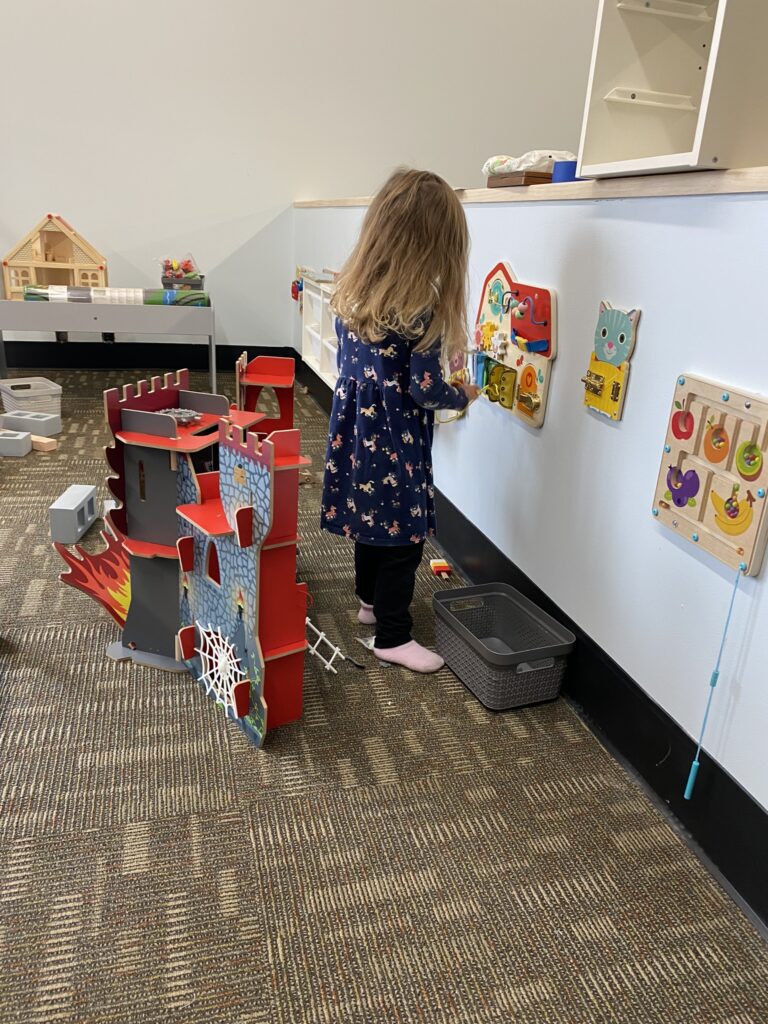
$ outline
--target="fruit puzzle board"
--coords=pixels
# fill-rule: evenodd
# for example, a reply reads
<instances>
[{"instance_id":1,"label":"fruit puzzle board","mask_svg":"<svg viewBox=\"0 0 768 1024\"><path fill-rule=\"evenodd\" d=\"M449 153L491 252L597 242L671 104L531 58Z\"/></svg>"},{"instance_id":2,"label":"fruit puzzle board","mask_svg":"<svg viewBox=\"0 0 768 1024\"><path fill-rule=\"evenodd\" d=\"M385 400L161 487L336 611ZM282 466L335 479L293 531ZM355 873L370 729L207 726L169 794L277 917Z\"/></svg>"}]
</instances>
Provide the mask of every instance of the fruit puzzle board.
<instances>
[{"instance_id":1,"label":"fruit puzzle board","mask_svg":"<svg viewBox=\"0 0 768 1024\"><path fill-rule=\"evenodd\" d=\"M708 552L733 569L746 566L746 575L759 574L766 543L768 520L766 514L768 427L768 400L690 375L681 375L677 381L654 499L653 514L667 527Z\"/></svg>"},{"instance_id":2,"label":"fruit puzzle board","mask_svg":"<svg viewBox=\"0 0 768 1024\"><path fill-rule=\"evenodd\" d=\"M475 326L476 362L476 383L486 388L489 399L509 409L530 426L541 427L544 420L552 364L556 356L555 297L553 290L517 281L508 263L500 262L487 275L484 282Z\"/></svg>"}]
</instances>

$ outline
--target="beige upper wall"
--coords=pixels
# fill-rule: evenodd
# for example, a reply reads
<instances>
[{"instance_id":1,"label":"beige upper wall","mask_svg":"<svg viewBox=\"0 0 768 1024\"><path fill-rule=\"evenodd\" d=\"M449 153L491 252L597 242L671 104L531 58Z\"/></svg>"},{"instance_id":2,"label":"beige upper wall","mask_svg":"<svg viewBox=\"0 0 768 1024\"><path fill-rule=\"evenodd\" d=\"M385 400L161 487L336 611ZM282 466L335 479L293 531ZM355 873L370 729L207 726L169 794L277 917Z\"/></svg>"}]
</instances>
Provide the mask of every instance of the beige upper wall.
<instances>
[{"instance_id":1,"label":"beige upper wall","mask_svg":"<svg viewBox=\"0 0 768 1024\"><path fill-rule=\"evenodd\" d=\"M6 86L0 112L0 250L7 251L47 210L59 212L109 257L112 284L141 286L156 281L155 257L190 250L210 275L224 332L234 343L285 342L283 297L290 273L290 216L283 213L294 198L369 193L396 163L432 167L457 186L480 185L482 162L490 154L550 146L577 148L597 0L487 0L481 6L455 0L327 0L323 4L266 0L186 0L182 6L139 0L118 2L41 0L32 17L24 4L4 4L0 49Z\"/></svg>"}]
</instances>

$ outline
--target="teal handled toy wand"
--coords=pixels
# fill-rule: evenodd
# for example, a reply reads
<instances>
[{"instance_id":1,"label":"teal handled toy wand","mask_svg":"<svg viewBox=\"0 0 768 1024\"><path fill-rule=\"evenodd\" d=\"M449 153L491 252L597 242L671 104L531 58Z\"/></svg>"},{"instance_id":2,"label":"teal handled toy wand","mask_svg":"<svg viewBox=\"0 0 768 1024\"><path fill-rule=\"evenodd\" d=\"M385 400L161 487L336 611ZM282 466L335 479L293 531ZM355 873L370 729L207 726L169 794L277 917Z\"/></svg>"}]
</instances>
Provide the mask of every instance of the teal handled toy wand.
<instances>
[{"instance_id":1,"label":"teal handled toy wand","mask_svg":"<svg viewBox=\"0 0 768 1024\"><path fill-rule=\"evenodd\" d=\"M698 741L696 753L691 765L684 795L684 800L691 800L700 764L699 760L714 693L719 677L720 665L732 616L736 594L741 576L747 569L746 563L741 562L737 571L732 591L730 603L715 667L710 678L710 688Z\"/></svg>"}]
</instances>

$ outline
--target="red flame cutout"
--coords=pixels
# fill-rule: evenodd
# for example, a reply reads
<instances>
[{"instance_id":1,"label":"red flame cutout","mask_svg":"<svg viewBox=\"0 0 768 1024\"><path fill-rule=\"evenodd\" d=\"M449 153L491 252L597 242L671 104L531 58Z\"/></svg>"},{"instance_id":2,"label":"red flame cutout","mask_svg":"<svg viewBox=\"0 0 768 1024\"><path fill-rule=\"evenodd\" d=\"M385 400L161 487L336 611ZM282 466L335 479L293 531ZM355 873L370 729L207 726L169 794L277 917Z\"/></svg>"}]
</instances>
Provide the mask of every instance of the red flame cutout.
<instances>
[{"instance_id":1,"label":"red flame cutout","mask_svg":"<svg viewBox=\"0 0 768 1024\"><path fill-rule=\"evenodd\" d=\"M58 542L54 542L54 547L70 568L58 577L63 582L87 594L103 606L122 629L124 625L130 603L130 576L129 557L121 539L103 531L101 535L106 544L106 549L92 555L76 544L73 551Z\"/></svg>"}]
</instances>

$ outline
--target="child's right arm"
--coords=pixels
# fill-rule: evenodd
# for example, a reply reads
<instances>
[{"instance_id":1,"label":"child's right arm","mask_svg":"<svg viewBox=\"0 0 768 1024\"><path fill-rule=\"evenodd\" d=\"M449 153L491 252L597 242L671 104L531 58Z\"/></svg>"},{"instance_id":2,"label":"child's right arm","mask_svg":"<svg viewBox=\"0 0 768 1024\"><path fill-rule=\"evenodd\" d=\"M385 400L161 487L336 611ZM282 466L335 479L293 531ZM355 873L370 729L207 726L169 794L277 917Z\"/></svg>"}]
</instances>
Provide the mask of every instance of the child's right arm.
<instances>
[{"instance_id":1,"label":"child's right arm","mask_svg":"<svg viewBox=\"0 0 768 1024\"><path fill-rule=\"evenodd\" d=\"M410 395L415 403L427 409L465 409L470 397L465 390L451 386L444 379L440 363L440 348L439 344L426 351L410 353Z\"/></svg>"}]
</instances>

